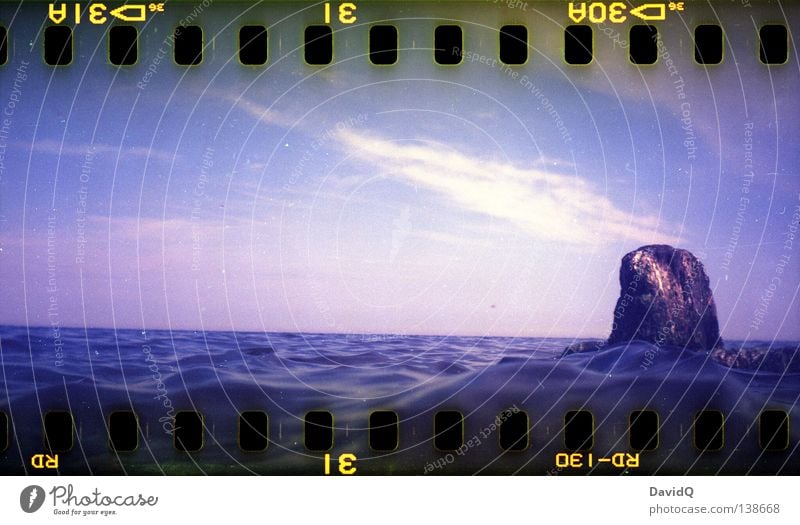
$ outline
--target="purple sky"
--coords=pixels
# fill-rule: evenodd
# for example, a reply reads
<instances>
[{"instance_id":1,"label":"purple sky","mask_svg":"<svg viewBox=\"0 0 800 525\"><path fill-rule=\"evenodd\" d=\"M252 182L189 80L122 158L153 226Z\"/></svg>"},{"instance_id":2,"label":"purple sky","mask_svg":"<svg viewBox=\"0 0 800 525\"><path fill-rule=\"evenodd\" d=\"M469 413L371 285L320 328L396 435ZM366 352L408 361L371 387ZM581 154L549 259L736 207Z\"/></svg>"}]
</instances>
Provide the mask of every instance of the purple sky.
<instances>
[{"instance_id":1,"label":"purple sky","mask_svg":"<svg viewBox=\"0 0 800 525\"><path fill-rule=\"evenodd\" d=\"M768 69L758 62L751 19L730 19L725 63L707 70L694 64L683 26L662 27L663 55L655 67L637 68L627 62L626 51L597 31L597 62L584 69L561 64L558 46L564 15L548 6L531 31L531 61L512 70L490 61L496 57L496 29L508 17L504 5L464 13L465 48L488 60L445 69L431 63L432 19L397 21L404 50L396 67L375 68L363 56L368 25L358 24L336 33L335 65L329 68L306 67L297 51L302 28L314 18L301 12L270 28L270 67L249 69L236 63L230 6L213 6L220 16L203 19L208 47L203 65L189 71L164 63L141 85L170 27L181 18L178 7L154 21L138 65L121 72L105 63L101 28L82 28L76 43L76 66L54 72L23 44L39 26L21 19L11 34L16 52L0 71L0 104L6 104L20 85L7 137L0 191L0 324L146 328L593 337L608 335L617 294L619 261L625 253L647 243L667 243L692 250L704 263L714 288L723 338L796 339L800 336L800 246L791 239L800 200L800 136L797 63Z\"/></svg>"}]
</instances>

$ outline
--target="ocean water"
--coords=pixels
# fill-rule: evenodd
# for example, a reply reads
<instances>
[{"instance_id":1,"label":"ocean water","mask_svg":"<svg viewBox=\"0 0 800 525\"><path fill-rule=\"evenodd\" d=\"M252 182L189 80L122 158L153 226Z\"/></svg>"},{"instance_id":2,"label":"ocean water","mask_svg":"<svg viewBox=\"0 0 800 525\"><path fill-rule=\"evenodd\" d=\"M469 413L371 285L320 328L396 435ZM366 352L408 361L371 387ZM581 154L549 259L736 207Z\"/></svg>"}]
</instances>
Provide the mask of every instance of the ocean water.
<instances>
[{"instance_id":1,"label":"ocean water","mask_svg":"<svg viewBox=\"0 0 800 525\"><path fill-rule=\"evenodd\" d=\"M51 410L71 410L76 424L75 447L60 456L60 472L75 474L282 474L323 472L323 454L304 449L302 416L310 410L327 409L334 414L335 437L332 455L355 453L359 474L620 474L622 470L605 464L583 469L557 468L554 457L564 450L562 427L564 414L569 410L590 409L595 419L594 453L599 456L630 450L626 431L630 412L646 408L658 411L662 426L658 450L641 454L639 468L627 469L625 473L679 474L758 473L800 474L800 408L800 374L796 371L731 369L710 359L706 354L640 343L559 358L572 339L379 335L363 335L119 330L62 328L57 334L50 328L1 327L0 332L0 409L11 418L10 446L0 454L0 473L38 473L29 467L30 456L44 451L41 414ZM511 407L526 411L530 420L530 446L523 452L503 452L492 424L498 414ZM206 428L204 449L193 454L174 450L170 432L171 418L178 409L202 412ZM756 418L763 409L784 409L791 417L789 450L767 453L758 447ZM237 414L247 410L263 410L270 415L270 445L264 453L242 452L237 445ZM692 443L691 423L695 412L709 408L725 413L725 445L720 452L699 452ZM455 454L435 450L432 439L434 414L441 410L460 410L465 416L464 441L473 444ZM138 450L117 454L108 447L106 435L108 415L115 410L135 410L141 424ZM401 418L398 450L380 453L368 449L368 414L375 410L394 410ZM788 344L778 351L798 353L798 344Z\"/></svg>"}]
</instances>

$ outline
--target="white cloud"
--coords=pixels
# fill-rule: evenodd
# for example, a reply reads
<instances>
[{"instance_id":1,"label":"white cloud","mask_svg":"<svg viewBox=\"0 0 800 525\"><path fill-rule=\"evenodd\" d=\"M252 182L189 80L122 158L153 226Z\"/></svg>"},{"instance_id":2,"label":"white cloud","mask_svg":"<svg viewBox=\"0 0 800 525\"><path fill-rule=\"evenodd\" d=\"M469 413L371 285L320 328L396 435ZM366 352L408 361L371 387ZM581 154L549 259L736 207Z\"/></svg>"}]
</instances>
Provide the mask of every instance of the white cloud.
<instances>
[{"instance_id":1,"label":"white cloud","mask_svg":"<svg viewBox=\"0 0 800 525\"><path fill-rule=\"evenodd\" d=\"M271 124L281 127L288 128L296 127L299 124L298 119L274 109L255 102L240 95L229 92L221 92L218 95L224 100L232 104L238 109L260 122ZM216 91L210 93L217 96Z\"/></svg>"},{"instance_id":2,"label":"white cloud","mask_svg":"<svg viewBox=\"0 0 800 525\"><path fill-rule=\"evenodd\" d=\"M110 144L95 143L87 144L76 144L47 139L37 140L33 143L17 143L19 147L29 149L37 153L43 153L64 156L76 156L80 157L95 156L99 154L108 153L116 154L126 157L135 156L156 159L166 161L171 161L175 159L176 153L151 148L141 147L122 146Z\"/></svg>"},{"instance_id":3,"label":"white cloud","mask_svg":"<svg viewBox=\"0 0 800 525\"><path fill-rule=\"evenodd\" d=\"M613 242L638 243L678 243L678 238L661 232L667 225L656 216L636 214L619 208L606 196L594 189L590 183L576 176L550 172L538 168L521 168L508 163L484 160L459 152L447 151L417 142L383 140L374 136L345 129L336 137L348 150L381 171L383 175L435 193L451 204L471 212L506 221L541 240L587 245L595 245Z\"/></svg>"}]
</instances>

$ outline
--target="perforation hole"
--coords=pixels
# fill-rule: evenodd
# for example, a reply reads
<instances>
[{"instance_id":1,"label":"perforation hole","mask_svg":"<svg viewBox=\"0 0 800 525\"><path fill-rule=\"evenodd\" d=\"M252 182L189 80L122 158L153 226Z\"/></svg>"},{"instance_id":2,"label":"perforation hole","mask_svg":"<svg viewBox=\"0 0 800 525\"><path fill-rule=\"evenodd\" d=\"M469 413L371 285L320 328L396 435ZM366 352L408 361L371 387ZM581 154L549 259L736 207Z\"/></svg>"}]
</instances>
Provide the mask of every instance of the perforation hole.
<instances>
[{"instance_id":1,"label":"perforation hole","mask_svg":"<svg viewBox=\"0 0 800 525\"><path fill-rule=\"evenodd\" d=\"M6 64L8 60L8 33L5 27L0 26L0 65Z\"/></svg>"},{"instance_id":2,"label":"perforation hole","mask_svg":"<svg viewBox=\"0 0 800 525\"><path fill-rule=\"evenodd\" d=\"M304 46L305 62L310 65L326 65L331 63L333 59L333 37L331 27L324 25L312 25L305 28L305 42Z\"/></svg>"},{"instance_id":3,"label":"perforation hole","mask_svg":"<svg viewBox=\"0 0 800 525\"><path fill-rule=\"evenodd\" d=\"M566 449L574 451L590 450L593 446L594 433L593 422L593 417L590 411L583 410L567 412L564 419L564 441Z\"/></svg>"},{"instance_id":4,"label":"perforation hole","mask_svg":"<svg viewBox=\"0 0 800 525\"><path fill-rule=\"evenodd\" d=\"M723 51L724 47L723 32L721 27L717 25L700 25L695 28L694 37L695 35L695 61L699 64L709 65L720 64L723 59Z\"/></svg>"},{"instance_id":5,"label":"perforation hole","mask_svg":"<svg viewBox=\"0 0 800 525\"><path fill-rule=\"evenodd\" d=\"M760 61L765 64L774 65L785 64L788 60L788 32L786 27L782 25L763 25L759 31L760 51Z\"/></svg>"},{"instance_id":6,"label":"perforation hole","mask_svg":"<svg viewBox=\"0 0 800 525\"><path fill-rule=\"evenodd\" d=\"M499 427L499 440L500 446L503 450L520 451L524 450L528 447L529 441L529 418L526 412L521 411L509 414L502 422Z\"/></svg>"},{"instance_id":7,"label":"perforation hole","mask_svg":"<svg viewBox=\"0 0 800 525\"><path fill-rule=\"evenodd\" d=\"M65 66L71 64L73 56L73 46L72 29L65 26L50 26L45 29L44 36L44 59L46 64L52 66Z\"/></svg>"},{"instance_id":8,"label":"perforation hole","mask_svg":"<svg viewBox=\"0 0 800 525\"><path fill-rule=\"evenodd\" d=\"M184 27L176 27L174 33L174 60L176 64L183 66L196 66L202 63L203 57L203 32L201 27L197 26L188 26Z\"/></svg>"},{"instance_id":9,"label":"perforation hole","mask_svg":"<svg viewBox=\"0 0 800 525\"><path fill-rule=\"evenodd\" d=\"M500 32L500 58L501 62L511 65L521 65L528 61L528 32L526 27L522 25L506 25L501 27Z\"/></svg>"},{"instance_id":10,"label":"perforation hole","mask_svg":"<svg viewBox=\"0 0 800 525\"><path fill-rule=\"evenodd\" d=\"M574 65L585 65L591 63L593 56L593 36L592 27L585 25L570 25L565 28L564 43L564 56L566 63Z\"/></svg>"},{"instance_id":11,"label":"perforation hole","mask_svg":"<svg viewBox=\"0 0 800 525\"><path fill-rule=\"evenodd\" d=\"M377 65L391 65L396 63L398 59L398 32L395 26L387 25L375 25L370 28L369 37L369 54L371 63Z\"/></svg>"},{"instance_id":12,"label":"perforation hole","mask_svg":"<svg viewBox=\"0 0 800 525\"><path fill-rule=\"evenodd\" d=\"M266 64L268 59L268 35L266 27L257 25L249 25L241 28L239 32L239 60L244 65L249 65L253 66Z\"/></svg>"},{"instance_id":13,"label":"perforation hole","mask_svg":"<svg viewBox=\"0 0 800 525\"><path fill-rule=\"evenodd\" d=\"M714 410L708 410L697 413L694 420L694 443L697 448L702 451L717 451L722 449L724 445L724 417L722 412Z\"/></svg>"},{"instance_id":14,"label":"perforation hole","mask_svg":"<svg viewBox=\"0 0 800 525\"><path fill-rule=\"evenodd\" d=\"M247 411L241 413L239 419L239 446L243 451L252 452L260 452L266 450L269 440L269 426L268 415L261 411Z\"/></svg>"},{"instance_id":15,"label":"perforation hole","mask_svg":"<svg viewBox=\"0 0 800 525\"><path fill-rule=\"evenodd\" d=\"M639 451L654 450L659 446L659 418L657 413L651 410L633 411L629 418L629 441L631 449Z\"/></svg>"},{"instance_id":16,"label":"perforation hole","mask_svg":"<svg viewBox=\"0 0 800 525\"><path fill-rule=\"evenodd\" d=\"M330 450L333 446L334 439L333 424L333 415L327 411L309 411L305 417L305 446L308 450L315 451L325 451Z\"/></svg>"},{"instance_id":17,"label":"perforation hole","mask_svg":"<svg viewBox=\"0 0 800 525\"><path fill-rule=\"evenodd\" d=\"M111 414L109 418L109 442L112 449L119 452L128 452L136 450L138 446L139 429L137 416L131 411L119 411Z\"/></svg>"},{"instance_id":18,"label":"perforation hole","mask_svg":"<svg viewBox=\"0 0 800 525\"><path fill-rule=\"evenodd\" d=\"M456 450L463 445L464 424L462 414L457 411L441 411L435 414L434 423L434 444L435 448L441 451L452 451Z\"/></svg>"},{"instance_id":19,"label":"perforation hole","mask_svg":"<svg viewBox=\"0 0 800 525\"><path fill-rule=\"evenodd\" d=\"M649 65L653 64L657 61L658 53L657 41L658 37L658 32L655 26L647 25L635 25L630 28L629 39L629 56L631 63L638 65Z\"/></svg>"},{"instance_id":20,"label":"perforation hole","mask_svg":"<svg viewBox=\"0 0 800 525\"><path fill-rule=\"evenodd\" d=\"M766 451L777 451L786 450L789 446L789 416L787 412L782 410L765 410L760 414L759 421L759 446Z\"/></svg>"},{"instance_id":21,"label":"perforation hole","mask_svg":"<svg viewBox=\"0 0 800 525\"><path fill-rule=\"evenodd\" d=\"M434 45L435 49L434 53L435 63L443 65L455 65L460 64L462 60L463 42L463 37L461 28L456 25L440 25L435 28L434 41Z\"/></svg>"},{"instance_id":22,"label":"perforation hole","mask_svg":"<svg viewBox=\"0 0 800 525\"><path fill-rule=\"evenodd\" d=\"M200 451L203 447L204 441L203 428L204 430L203 417L200 413L189 411L182 411L175 414L174 446L177 450L187 452L193 452Z\"/></svg>"},{"instance_id":23,"label":"perforation hole","mask_svg":"<svg viewBox=\"0 0 800 525\"><path fill-rule=\"evenodd\" d=\"M0 452L5 451L9 444L9 421L8 417L5 412L0 412Z\"/></svg>"},{"instance_id":24,"label":"perforation hole","mask_svg":"<svg viewBox=\"0 0 800 525\"><path fill-rule=\"evenodd\" d=\"M109 32L109 60L113 65L122 66L130 66L135 64L138 60L138 32L136 28L132 26L113 26Z\"/></svg>"},{"instance_id":25,"label":"perforation hole","mask_svg":"<svg viewBox=\"0 0 800 525\"><path fill-rule=\"evenodd\" d=\"M391 411L375 411L370 414L369 423L369 440L370 448L377 451L390 451L395 450L398 446L398 437L399 433L398 422L398 417L396 413Z\"/></svg>"},{"instance_id":26,"label":"perforation hole","mask_svg":"<svg viewBox=\"0 0 800 525\"><path fill-rule=\"evenodd\" d=\"M73 445L74 425L72 415L66 411L52 411L45 414L44 422L45 445L51 452L66 452L72 449Z\"/></svg>"}]
</instances>

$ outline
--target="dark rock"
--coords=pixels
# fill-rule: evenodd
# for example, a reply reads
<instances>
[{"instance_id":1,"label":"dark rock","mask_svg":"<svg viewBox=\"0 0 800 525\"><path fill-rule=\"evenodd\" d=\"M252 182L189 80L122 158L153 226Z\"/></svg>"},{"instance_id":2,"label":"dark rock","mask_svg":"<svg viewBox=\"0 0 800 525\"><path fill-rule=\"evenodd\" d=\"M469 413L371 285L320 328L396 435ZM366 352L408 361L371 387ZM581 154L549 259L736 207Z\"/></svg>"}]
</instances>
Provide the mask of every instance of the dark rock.
<instances>
[{"instance_id":1,"label":"dark rock","mask_svg":"<svg viewBox=\"0 0 800 525\"><path fill-rule=\"evenodd\" d=\"M608 343L613 344L639 340L659 345L670 345L696 350L709 350L722 346L714 301L707 276L701 262L689 251L665 245L648 245L633 251L623 257L620 272L621 293L616 305L612 330Z\"/></svg>"},{"instance_id":2,"label":"dark rock","mask_svg":"<svg viewBox=\"0 0 800 525\"><path fill-rule=\"evenodd\" d=\"M614 321L608 341L581 341L568 346L562 355L597 351L609 345L622 345L639 340L659 346L665 345L699 351L708 351L709 358L732 369L787 374L800 374L800 346L759 344L733 349L726 349L720 336L715 304L707 276L701 262L689 251L665 245L648 245L633 251L623 257L620 272L621 292L614 311Z\"/></svg>"},{"instance_id":3,"label":"dark rock","mask_svg":"<svg viewBox=\"0 0 800 525\"><path fill-rule=\"evenodd\" d=\"M594 341L582 341L574 343L568 346L562 353L562 357L570 354L577 353L596 351L607 345L605 341L596 340Z\"/></svg>"},{"instance_id":4,"label":"dark rock","mask_svg":"<svg viewBox=\"0 0 800 525\"><path fill-rule=\"evenodd\" d=\"M710 353L711 358L720 363L731 368L754 371L780 373L800 373L800 347L780 347L756 346L748 348L731 349L717 348Z\"/></svg>"}]
</instances>

